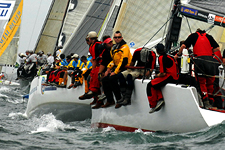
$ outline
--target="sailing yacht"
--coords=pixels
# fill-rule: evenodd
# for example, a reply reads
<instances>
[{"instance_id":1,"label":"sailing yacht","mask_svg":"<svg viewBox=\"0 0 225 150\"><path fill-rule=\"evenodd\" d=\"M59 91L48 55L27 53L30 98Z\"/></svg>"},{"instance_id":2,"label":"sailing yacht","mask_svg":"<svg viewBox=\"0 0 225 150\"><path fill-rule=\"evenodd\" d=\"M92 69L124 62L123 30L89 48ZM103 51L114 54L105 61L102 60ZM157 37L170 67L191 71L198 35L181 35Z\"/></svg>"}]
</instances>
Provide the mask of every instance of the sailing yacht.
<instances>
[{"instance_id":1,"label":"sailing yacht","mask_svg":"<svg viewBox=\"0 0 225 150\"><path fill-rule=\"evenodd\" d=\"M0 66L1 74L5 77L0 80L0 85L14 85L18 86L20 84L16 82L15 83L16 75L16 70L17 70L14 65L15 65L17 54L18 41L19 29L18 31L20 24L20 17L22 13L22 4L21 0L17 0L15 1L1 1L1 5L0 7L2 7L2 5L6 6L10 6L9 11L4 9L5 8L1 8L2 14L4 14L4 12L7 12L7 19L6 17L3 21L1 17L1 24L0 33L1 37L0 48Z\"/></svg>"},{"instance_id":2,"label":"sailing yacht","mask_svg":"<svg viewBox=\"0 0 225 150\"><path fill-rule=\"evenodd\" d=\"M27 108L25 113L29 117L35 114L52 113L62 120L67 121L87 119L91 117L91 122L93 127L106 127L111 126L118 130L127 131L134 131L138 129L145 131L161 131L184 132L190 132L199 130L221 123L225 118L225 113L221 110L206 110L201 107L201 102L196 87L171 84L167 84L162 90L165 101L165 106L159 111L149 115L149 108L146 93L146 87L150 80L148 79L143 81L139 79L135 79L135 86L131 100L132 104L116 109L113 107L92 110L89 104L92 100L78 100L78 97L84 93L84 87L80 86L75 89L66 89L50 86L43 86L47 76L39 76L32 81ZM209 28L212 23L219 26L210 30L210 34L214 36L218 42L222 43L221 38L224 25L224 21L223 16L225 16L223 9L225 4L221 1L212 1L206 0L201 2L194 0L183 0L167 1L169 0L156 1L142 0L144 1L126 0L114 0L107 11L108 15L97 12L98 16L105 16L97 18L102 20L103 25L96 25L96 31L100 31L98 35L111 34L119 29L122 33L124 38L133 49L145 46L151 48L156 45L156 41L161 42L165 41L168 49L177 45L177 41L185 38L191 33L196 30L196 27L204 29ZM74 48L79 55L87 54L87 49L82 42L77 42L85 38L90 29L94 29L94 22L90 16L96 12L91 9L96 8L101 4L94 1L89 7L82 20L71 37L64 46L63 50L65 54L70 54ZM181 22L175 35L169 32L171 25L174 21L172 16L175 14L177 17L181 17L183 21ZM217 6L216 9L209 9L206 4L210 6ZM175 36L173 41L169 35ZM214 20L210 17L214 14ZM70 77L66 84L70 83ZM175 6L172 12L173 5ZM214 10L219 10L216 13Z\"/></svg>"},{"instance_id":3,"label":"sailing yacht","mask_svg":"<svg viewBox=\"0 0 225 150\"><path fill-rule=\"evenodd\" d=\"M41 85L46 81L46 75L42 75L37 77L32 80L29 94L29 98L25 114L29 117L33 115L40 115L48 113L53 113L57 119L60 119L64 121L79 120L83 120L91 118L91 108L90 104L92 100L81 101L77 98L84 93L84 86L81 86L75 89L67 89L51 86L45 86ZM79 55L88 55L88 47L84 40L86 36L89 31L94 29L99 32L112 4L112 0L100 0L102 1L94 0L79 0L75 6L74 5L68 7L67 15L64 20L64 21L60 35L65 34L66 40L65 44L63 46L63 53L67 55L73 52L79 53ZM71 21L71 16L74 16L76 13L76 19ZM67 85L70 85L71 81L69 76L68 78ZM72 23L73 28L73 32L69 27ZM46 32L49 32L46 28Z\"/></svg>"},{"instance_id":4,"label":"sailing yacht","mask_svg":"<svg viewBox=\"0 0 225 150\"><path fill-rule=\"evenodd\" d=\"M165 102L165 106L160 111L150 114L149 113L149 108L146 93L146 85L151 81L147 79L143 81L139 79L135 79L135 88L131 100L131 105L129 105L116 109L112 107L105 109L93 109L91 122L93 127L99 127L103 128L108 126L113 127L117 130L128 131L134 132L136 130L140 129L143 131L161 131L178 132L180 133L197 131L220 123L225 120L225 114L223 110L207 110L201 107L201 100L195 87L182 85L168 84L160 90L162 91ZM121 20L117 19L116 28L115 30L121 30L125 39L132 39L133 43L138 43L137 48L147 44L146 37L152 30L153 32L151 39L154 41L160 37L164 37L164 33L166 33L165 44L169 51L171 47L176 46L179 39L182 40L198 28L207 29L211 24L219 26L209 32L221 43L221 35L225 26L224 21L224 8L225 2L218 0L214 1L204 0L200 1L194 0L179 0L171 1L173 5L171 6L168 1L153 2L149 1L144 1L143 4L138 5L138 3L132 0L123 2L122 11L120 15ZM138 15L142 12L147 15L149 14L144 8L148 6L152 6L152 12L148 19L155 27L159 24L158 28L152 28L149 24L150 31L146 29L142 34L135 34L140 31L135 27L141 24L143 20L141 20L139 24L139 18L144 17ZM165 27L166 32L161 30L167 20L171 22L170 23L167 30ZM141 41L135 42L137 35L141 35L140 36ZM168 13L165 12L169 7L174 9ZM158 8L162 14L158 16L156 12ZM129 24L130 21L125 21L132 18L133 24ZM153 18L154 14L158 17ZM126 34L130 34L131 35L126 37ZM159 18L158 23L155 21ZM171 14L168 16L164 15L166 14ZM131 13L133 9L135 12ZM134 31L130 33L127 31ZM188 30L191 33L187 33ZM157 35L153 34L158 33Z\"/></svg>"}]
</instances>

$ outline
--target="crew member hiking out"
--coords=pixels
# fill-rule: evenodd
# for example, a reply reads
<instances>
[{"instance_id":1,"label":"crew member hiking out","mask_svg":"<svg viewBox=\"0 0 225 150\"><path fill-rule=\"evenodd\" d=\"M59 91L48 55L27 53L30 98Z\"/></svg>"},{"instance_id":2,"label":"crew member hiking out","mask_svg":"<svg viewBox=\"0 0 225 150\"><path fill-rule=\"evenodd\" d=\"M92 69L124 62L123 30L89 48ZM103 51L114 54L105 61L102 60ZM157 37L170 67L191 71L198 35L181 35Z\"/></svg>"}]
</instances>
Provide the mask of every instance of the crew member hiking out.
<instances>
[{"instance_id":1,"label":"crew member hiking out","mask_svg":"<svg viewBox=\"0 0 225 150\"><path fill-rule=\"evenodd\" d=\"M159 69L160 72L155 76L155 79L151 80L147 85L147 95L149 103L151 110L148 112L151 113L160 110L164 103L164 101L163 96L161 91L161 87L165 86L168 83L176 83L176 82L178 79L178 68L173 57L167 55L164 49L164 45L160 43L156 45L156 51L160 56L158 57Z\"/></svg>"},{"instance_id":2,"label":"crew member hiking out","mask_svg":"<svg viewBox=\"0 0 225 150\"><path fill-rule=\"evenodd\" d=\"M133 56L130 66L129 65L128 70L126 70L118 74L119 81L120 87L120 91L123 97L123 101L120 104L124 106L130 104L131 104L131 98L132 92L134 88L134 81L136 78L146 76L144 77L149 78L153 70L154 69L155 69L156 60L156 56L155 52L151 51L150 50L148 56L145 55L145 52L140 52L146 50L142 48L139 48L135 50ZM145 61L147 57L147 61L145 66ZM135 63L137 65L134 67ZM146 73L145 71L146 68ZM143 55L145 56L142 56Z\"/></svg>"},{"instance_id":3,"label":"crew member hiking out","mask_svg":"<svg viewBox=\"0 0 225 150\"><path fill-rule=\"evenodd\" d=\"M92 31L88 33L88 36L90 44L89 51L92 56L92 69L90 73L90 77L89 88L89 92L79 97L80 100L89 99L93 97L97 98L97 94L98 95L101 93L100 88L100 81L98 79L99 66L101 61L101 57L104 50L104 46L103 46L101 41L98 41L98 37L96 32L94 31Z\"/></svg>"},{"instance_id":4,"label":"crew member hiking out","mask_svg":"<svg viewBox=\"0 0 225 150\"><path fill-rule=\"evenodd\" d=\"M180 48L179 51L175 57L175 59L176 59L181 55L184 48L189 48L192 44L193 48L193 51L195 58L193 59L195 68L195 76L200 85L201 93L203 101L204 107L207 109L211 108L214 101L213 95L214 87L213 89L214 83L215 77L214 77L216 69L215 67L215 63L218 63L216 59L213 58L213 54L217 55L219 58L223 58L221 56L220 49L218 44L211 35L209 35L200 29L199 30L198 28L196 32L191 34L185 41Z\"/></svg>"},{"instance_id":5,"label":"crew member hiking out","mask_svg":"<svg viewBox=\"0 0 225 150\"><path fill-rule=\"evenodd\" d=\"M112 61L108 64L107 69L107 70L105 73L105 77L102 79L103 89L106 96L107 100L106 104L101 107L105 108L115 104L114 97L113 99L113 95L114 93L117 103L115 107L115 108L119 108L121 105L118 103L123 101L120 91L118 82L118 78L117 76L119 72L126 70L126 68L125 67L130 65L132 57L129 46L126 43L123 39L122 35L120 31L116 31L113 38L116 43L110 52L112 59Z\"/></svg>"},{"instance_id":6,"label":"crew member hiking out","mask_svg":"<svg viewBox=\"0 0 225 150\"><path fill-rule=\"evenodd\" d=\"M98 77L98 78L101 82L104 77L105 75L105 73L107 70L107 66L112 60L110 52L112 47L113 47L113 42L109 35L105 35L103 38L103 43L104 43L103 45L105 49L102 56L102 60L99 68ZM107 98L106 97L104 93L104 91L102 91L102 95L99 95L98 98L98 103L97 100L95 101L97 102L93 101L98 104L92 107L92 109L96 109L101 107L103 104L103 100ZM102 86L102 83L101 84Z\"/></svg>"}]
</instances>

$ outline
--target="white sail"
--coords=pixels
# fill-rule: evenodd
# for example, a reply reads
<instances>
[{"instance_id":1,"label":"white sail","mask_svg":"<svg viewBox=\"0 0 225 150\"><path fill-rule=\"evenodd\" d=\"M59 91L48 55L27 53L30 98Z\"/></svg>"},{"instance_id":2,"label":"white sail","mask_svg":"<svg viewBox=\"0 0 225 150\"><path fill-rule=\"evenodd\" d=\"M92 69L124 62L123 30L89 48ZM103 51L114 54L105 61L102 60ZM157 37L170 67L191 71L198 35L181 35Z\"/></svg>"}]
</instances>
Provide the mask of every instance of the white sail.
<instances>
[{"instance_id":1,"label":"white sail","mask_svg":"<svg viewBox=\"0 0 225 150\"><path fill-rule=\"evenodd\" d=\"M110 35L110 37L113 33L113 30L118 14L121 7L122 1L123 0L114 0L112 6L111 6L106 18L105 19L103 26L101 27L101 31L100 31L99 36L100 40L104 35Z\"/></svg>"},{"instance_id":2,"label":"white sail","mask_svg":"<svg viewBox=\"0 0 225 150\"><path fill-rule=\"evenodd\" d=\"M35 47L41 31L45 22L47 16L53 1L54 0L24 0L23 11L21 26L20 31L20 37L19 35L20 40L18 49L18 53L23 53L27 50L34 50Z\"/></svg>"},{"instance_id":3,"label":"white sail","mask_svg":"<svg viewBox=\"0 0 225 150\"><path fill-rule=\"evenodd\" d=\"M18 39L19 34L19 30L18 29L14 36L12 40L5 50L4 51L2 55L0 57L0 64L5 65L3 64L8 65L14 65L16 61L17 53L18 43L19 37ZM18 0L16 1L15 2L15 6L13 10L12 15L14 14L18 7L21 1L22 0ZM6 27L6 23L5 26L3 27ZM5 30L0 30L3 31Z\"/></svg>"},{"instance_id":4,"label":"white sail","mask_svg":"<svg viewBox=\"0 0 225 150\"><path fill-rule=\"evenodd\" d=\"M78 26L73 33L72 37L71 38L64 47L63 49L63 53L68 54L75 52L80 55L87 55L88 51L88 46L86 43L85 39L89 31L94 31L99 32L102 25L109 10L113 0L95 0L93 1L92 1L91 5L88 5L88 9L86 12L85 16L83 16ZM79 3L81 1L78 1L78 5ZM78 8L78 7L79 6L75 7Z\"/></svg>"},{"instance_id":5,"label":"white sail","mask_svg":"<svg viewBox=\"0 0 225 150\"><path fill-rule=\"evenodd\" d=\"M88 9L92 4L93 0L71 0L69 5L68 12L67 12L65 20L62 28L61 35L58 42L58 46L64 46L64 44L68 42L82 20L87 13Z\"/></svg>"},{"instance_id":6,"label":"white sail","mask_svg":"<svg viewBox=\"0 0 225 150\"><path fill-rule=\"evenodd\" d=\"M54 51L59 37L63 23L66 15L69 3L69 0L55 0L50 10L50 12L48 16L47 14L47 18L43 27L40 35L36 44L35 51L35 52L44 51L45 53L49 52L53 53Z\"/></svg>"},{"instance_id":7,"label":"white sail","mask_svg":"<svg viewBox=\"0 0 225 150\"><path fill-rule=\"evenodd\" d=\"M135 48L141 47L148 42L152 42L165 37L167 30L168 25L163 26L169 19L170 12L173 7L173 0L169 1L168 0L154 1L144 0L140 1L130 0L124 0L116 24L114 28L114 32L118 30L122 32L124 38L127 43L131 45L129 46ZM210 24L203 22L184 17L182 23L179 41L186 39L189 34L195 32L197 28L206 29L210 27ZM214 28L208 32L218 40L218 43L221 37L221 32L222 28L218 27L214 27Z\"/></svg>"},{"instance_id":8,"label":"white sail","mask_svg":"<svg viewBox=\"0 0 225 150\"><path fill-rule=\"evenodd\" d=\"M4 66L2 68L1 70L9 80L14 79L16 75L14 74L15 70L14 69L14 65L16 61L18 44L19 37L18 39L19 34L19 30L18 30L20 22L20 17L22 13L22 3L24 3L20 0L16 0L15 2L14 0L15 5L13 9L12 13L10 17L10 21L8 23L8 19L4 27L4 30L1 29L1 31L5 31L2 33L6 35L3 35L1 41L4 43L1 43L0 48L0 64Z\"/></svg>"}]
</instances>

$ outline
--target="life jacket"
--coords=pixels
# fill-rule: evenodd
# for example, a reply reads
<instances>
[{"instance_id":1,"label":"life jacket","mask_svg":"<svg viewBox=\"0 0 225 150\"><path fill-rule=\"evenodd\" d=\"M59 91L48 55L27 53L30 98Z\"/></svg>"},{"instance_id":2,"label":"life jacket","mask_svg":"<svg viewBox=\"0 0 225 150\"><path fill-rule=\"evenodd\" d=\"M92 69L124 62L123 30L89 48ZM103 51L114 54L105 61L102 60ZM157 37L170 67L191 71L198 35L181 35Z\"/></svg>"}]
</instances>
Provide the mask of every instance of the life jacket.
<instances>
[{"instance_id":1,"label":"life jacket","mask_svg":"<svg viewBox=\"0 0 225 150\"><path fill-rule=\"evenodd\" d=\"M53 71L50 73L49 80L47 81L51 82L55 82L58 83L59 81L60 75L63 71L64 73L64 70L59 70L61 71Z\"/></svg>"},{"instance_id":2,"label":"life jacket","mask_svg":"<svg viewBox=\"0 0 225 150\"><path fill-rule=\"evenodd\" d=\"M66 66L68 66L69 63L65 60L67 59L63 59L59 64L61 67L61 65Z\"/></svg>"},{"instance_id":3,"label":"life jacket","mask_svg":"<svg viewBox=\"0 0 225 150\"><path fill-rule=\"evenodd\" d=\"M93 45L92 44L89 48L89 51L92 57L93 60L94 58L94 60L98 58L96 57L101 57L103 53L104 52L97 52L96 49L96 44L102 44L102 42L100 41L95 42Z\"/></svg>"},{"instance_id":4,"label":"life jacket","mask_svg":"<svg viewBox=\"0 0 225 150\"><path fill-rule=\"evenodd\" d=\"M123 45L118 48L119 49L114 49L110 51L111 56L113 60L108 64L107 68L112 69L114 67L116 67L115 71L114 71L117 75L121 70L125 69L122 67L126 67L130 65L132 58L132 54L130 53L130 49L128 45L127 44L123 44ZM125 66L122 66L124 58L127 58L128 61L126 65L125 63Z\"/></svg>"},{"instance_id":5,"label":"life jacket","mask_svg":"<svg viewBox=\"0 0 225 150\"><path fill-rule=\"evenodd\" d=\"M206 38L206 33L200 34L199 32L195 32L198 34L198 38L193 48L193 52L197 57L200 56L212 56L213 53L211 45L207 37Z\"/></svg>"},{"instance_id":6,"label":"life jacket","mask_svg":"<svg viewBox=\"0 0 225 150\"><path fill-rule=\"evenodd\" d=\"M170 57L172 56L166 55L160 55L158 59L159 59L160 69L160 73L166 73L166 76L172 76L174 80L178 80L179 76L178 74L179 70L178 67L175 62L174 58ZM173 63L171 67L167 68L168 67L164 68L166 66L160 65L163 64L163 57L166 57L172 60ZM165 69L166 71L166 72L164 71Z\"/></svg>"}]
</instances>

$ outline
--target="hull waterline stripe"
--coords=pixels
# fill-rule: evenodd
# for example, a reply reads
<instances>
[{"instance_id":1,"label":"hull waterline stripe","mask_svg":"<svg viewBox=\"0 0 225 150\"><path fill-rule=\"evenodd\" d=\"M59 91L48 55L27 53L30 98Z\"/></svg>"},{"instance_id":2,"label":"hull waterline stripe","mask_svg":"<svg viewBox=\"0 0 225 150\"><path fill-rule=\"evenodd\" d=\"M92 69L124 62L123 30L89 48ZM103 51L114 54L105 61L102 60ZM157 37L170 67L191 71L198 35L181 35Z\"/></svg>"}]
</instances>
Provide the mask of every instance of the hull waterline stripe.
<instances>
[{"instance_id":1,"label":"hull waterline stripe","mask_svg":"<svg viewBox=\"0 0 225 150\"><path fill-rule=\"evenodd\" d=\"M102 128L111 127L112 127L116 129L117 130L131 132L133 132L139 129L137 128L131 127L118 125L103 123L95 123L91 124L92 129L94 127ZM140 129L144 132L155 132L155 131L143 129Z\"/></svg>"}]
</instances>

